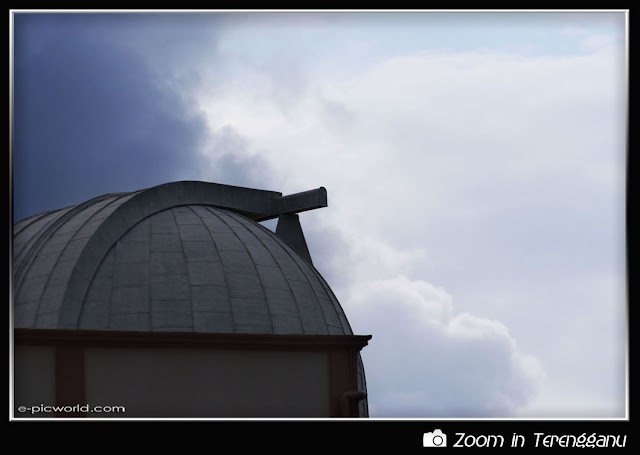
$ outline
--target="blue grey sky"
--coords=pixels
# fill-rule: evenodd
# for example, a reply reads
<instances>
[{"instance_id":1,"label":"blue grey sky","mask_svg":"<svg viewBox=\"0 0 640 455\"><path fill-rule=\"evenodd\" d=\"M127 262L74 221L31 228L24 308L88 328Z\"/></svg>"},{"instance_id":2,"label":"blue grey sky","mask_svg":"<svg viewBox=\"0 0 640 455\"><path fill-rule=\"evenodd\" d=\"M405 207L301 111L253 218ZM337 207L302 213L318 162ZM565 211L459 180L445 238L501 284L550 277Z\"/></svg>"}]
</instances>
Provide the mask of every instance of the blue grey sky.
<instances>
[{"instance_id":1,"label":"blue grey sky","mask_svg":"<svg viewBox=\"0 0 640 455\"><path fill-rule=\"evenodd\" d=\"M15 221L39 212L77 204L100 194L134 190L176 180L204 180L291 193L326 186L330 207L301 215L314 263L335 291L356 333L374 335L364 352L372 418L471 417L624 417L626 412L626 303L624 221L626 154L626 13L622 11L566 12L306 12L49 13L13 13L13 215Z\"/></svg>"}]
</instances>

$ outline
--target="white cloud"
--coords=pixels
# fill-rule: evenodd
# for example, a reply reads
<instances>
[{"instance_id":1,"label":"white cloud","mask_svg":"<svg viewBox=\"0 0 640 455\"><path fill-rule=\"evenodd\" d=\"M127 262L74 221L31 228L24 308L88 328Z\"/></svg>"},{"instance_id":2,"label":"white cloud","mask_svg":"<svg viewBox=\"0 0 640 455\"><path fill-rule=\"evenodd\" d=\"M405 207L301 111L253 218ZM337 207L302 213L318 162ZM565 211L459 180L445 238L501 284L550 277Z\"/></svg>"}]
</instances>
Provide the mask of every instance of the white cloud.
<instances>
[{"instance_id":1,"label":"white cloud","mask_svg":"<svg viewBox=\"0 0 640 455\"><path fill-rule=\"evenodd\" d=\"M354 323L356 333L374 333L373 340L363 353L371 400L371 417L415 417L460 416L486 417L511 415L534 396L543 374L539 361L520 352L505 326L498 322L464 313L453 314L451 296L445 291L423 281L412 281L400 276L393 279L355 283L348 295L346 309Z\"/></svg>"},{"instance_id":2,"label":"white cloud","mask_svg":"<svg viewBox=\"0 0 640 455\"><path fill-rule=\"evenodd\" d=\"M301 217L316 264L331 284L357 333L371 333L374 337L364 353L370 388L372 413L508 415L524 411L542 382L541 366L553 365L544 393L558 397L563 381L555 375L570 375L560 364L572 354L574 371L587 372L593 359L583 352L574 353L565 341L568 335L587 351L599 345L602 360L618 356L626 341L612 326L603 328L604 345L593 340L585 325L549 324L539 315L552 312L558 320L571 320L575 307L570 290L579 282L586 297L581 306L588 315L624 311L624 300L599 300L603 287L590 277L619 271L615 252L623 248L624 145L623 96L618 56L605 46L581 55L528 56L493 52L409 52L394 56L375 56L352 40L341 54L339 37L324 35L328 40L297 40L303 31L278 30L277 40L261 30L260 54L251 52L251 30L237 30L227 38L223 62L231 62L230 79L216 79L210 91L204 84L197 97L215 135L229 128L242 139L238 161L260 163L260 187L291 193L325 185L329 192L329 209ZM579 394L563 393L557 406L568 416L590 393L596 403L598 390L616 388L606 375L594 375L593 384ZM212 146L205 150L213 165L204 178L222 181L225 175L215 169L224 155ZM546 326L539 331L528 322L533 318ZM358 64L358 49L368 57ZM524 338L526 347L514 340Z\"/></svg>"}]
</instances>

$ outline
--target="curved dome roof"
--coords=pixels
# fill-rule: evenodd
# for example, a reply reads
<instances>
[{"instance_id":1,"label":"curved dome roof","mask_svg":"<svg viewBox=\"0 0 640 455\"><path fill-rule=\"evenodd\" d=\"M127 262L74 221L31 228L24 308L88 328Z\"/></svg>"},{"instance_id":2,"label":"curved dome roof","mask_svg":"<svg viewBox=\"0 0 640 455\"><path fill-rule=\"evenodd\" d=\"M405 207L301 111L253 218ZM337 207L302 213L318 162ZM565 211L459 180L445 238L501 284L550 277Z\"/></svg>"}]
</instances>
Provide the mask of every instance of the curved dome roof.
<instances>
[{"instance_id":1,"label":"curved dome roof","mask_svg":"<svg viewBox=\"0 0 640 455\"><path fill-rule=\"evenodd\" d=\"M237 204L238 192L223 193L220 185L198 182L177 182L141 191L100 196L80 205L44 213L26 219L14 225L14 327L45 328L295 334L352 334L347 318L329 286L313 266L275 234L258 223L260 207L247 207L247 200L278 197L279 193L261 192Z\"/></svg>"}]
</instances>

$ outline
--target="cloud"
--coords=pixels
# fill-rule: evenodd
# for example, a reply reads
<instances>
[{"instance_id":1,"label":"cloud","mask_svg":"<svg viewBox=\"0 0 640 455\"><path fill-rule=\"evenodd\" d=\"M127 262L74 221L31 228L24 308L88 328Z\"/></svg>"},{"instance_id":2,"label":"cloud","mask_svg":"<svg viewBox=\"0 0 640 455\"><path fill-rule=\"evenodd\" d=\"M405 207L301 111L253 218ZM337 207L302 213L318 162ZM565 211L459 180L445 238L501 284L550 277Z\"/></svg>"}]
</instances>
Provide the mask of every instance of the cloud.
<instances>
[{"instance_id":1,"label":"cloud","mask_svg":"<svg viewBox=\"0 0 640 455\"><path fill-rule=\"evenodd\" d=\"M136 52L119 42L118 32L122 24L108 15L84 17L80 15L26 15L15 16L14 121L13 174L14 190L14 214L16 220L35 213L75 204L104 193L133 190L195 175L192 169L197 169L199 146L207 131L202 119L188 107L177 92L168 90Z\"/></svg>"},{"instance_id":2,"label":"cloud","mask_svg":"<svg viewBox=\"0 0 640 455\"><path fill-rule=\"evenodd\" d=\"M499 322L465 313L454 314L451 297L447 292L424 281L413 281L400 276L391 279L371 281L355 284L348 295L346 307L358 333L373 333L374 337L363 353L371 401L371 417L500 417L512 415L533 397L543 375L542 368L537 360L520 352L505 326Z\"/></svg>"},{"instance_id":3,"label":"cloud","mask_svg":"<svg viewBox=\"0 0 640 455\"><path fill-rule=\"evenodd\" d=\"M590 312L612 311L610 305L592 297L602 292L598 280L584 280L616 267L624 227L618 198L624 193L623 97L619 87L619 61L602 47L591 53L563 55L530 55L508 52L430 50L352 59L360 48L352 42L346 54L337 53L329 60L312 56L323 55L323 46L300 39L278 58L277 71L264 59L286 38L291 42L299 36L281 30L272 42L265 33L257 57L242 43L251 42L250 32L234 31L234 76L222 91L202 90L199 98L210 129L231 128L242 140L245 160L259 157L264 183L287 193L326 185L329 191L329 209L301 216L314 261L335 290L357 332L375 336L364 354L371 392L370 405L377 415L445 415L506 416L520 413L534 402L538 390L561 398L556 407L567 416L584 396L551 392L542 372L548 363L556 368L551 377L570 375L562 359L576 354L562 341L568 336L561 323L552 323L542 315L553 312L559 321L571 318L573 303L563 299L579 281L590 296L580 303ZM601 336L608 341L605 351L612 355L624 348L624 338L610 327ZM294 95L277 90L288 61L295 69ZM597 344L586 329L573 325L570 337L594 348ZM575 371L589 371L592 359L579 354L572 364ZM613 383L600 376L589 386L593 397ZM619 371L624 366L614 356L601 353L608 366ZM525 314L536 320L540 328L533 328ZM614 311L621 312L624 304L619 300ZM327 45L340 40L329 36ZM221 155L211 153L212 163Z\"/></svg>"}]
</instances>

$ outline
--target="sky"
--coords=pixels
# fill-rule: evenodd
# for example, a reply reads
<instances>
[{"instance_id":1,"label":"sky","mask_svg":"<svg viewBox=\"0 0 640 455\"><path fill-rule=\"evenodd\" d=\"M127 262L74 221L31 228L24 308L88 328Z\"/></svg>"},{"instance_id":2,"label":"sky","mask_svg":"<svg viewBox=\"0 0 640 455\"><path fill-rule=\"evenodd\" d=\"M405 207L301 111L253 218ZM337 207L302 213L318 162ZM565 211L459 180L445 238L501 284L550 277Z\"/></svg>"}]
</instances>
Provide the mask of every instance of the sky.
<instances>
[{"instance_id":1,"label":"sky","mask_svg":"<svg viewBox=\"0 0 640 455\"><path fill-rule=\"evenodd\" d=\"M314 264L335 292L356 334L374 336L362 352L372 418L623 418L627 416L627 309L625 221L626 196L627 12L615 11L496 12L392 11L352 12L193 12L13 13L13 220L80 203L101 194L136 190L172 181L199 180L291 193L327 187L329 207L304 213L300 217Z\"/></svg>"}]
</instances>

